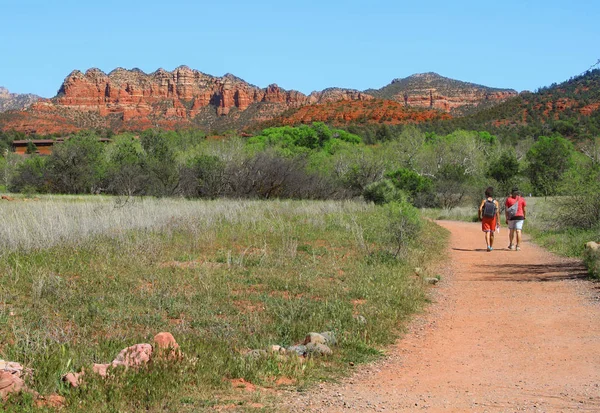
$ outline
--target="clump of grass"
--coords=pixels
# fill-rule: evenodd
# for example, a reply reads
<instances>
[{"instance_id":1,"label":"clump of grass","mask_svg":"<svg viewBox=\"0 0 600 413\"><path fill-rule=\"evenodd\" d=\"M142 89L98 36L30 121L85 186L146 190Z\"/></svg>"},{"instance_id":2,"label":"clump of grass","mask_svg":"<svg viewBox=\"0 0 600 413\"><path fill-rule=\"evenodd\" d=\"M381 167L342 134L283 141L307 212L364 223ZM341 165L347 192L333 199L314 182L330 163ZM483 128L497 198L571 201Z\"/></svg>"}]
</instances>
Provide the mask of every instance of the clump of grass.
<instances>
[{"instance_id":1,"label":"clump of grass","mask_svg":"<svg viewBox=\"0 0 600 413\"><path fill-rule=\"evenodd\" d=\"M364 362L378 356L382 348L393 341L409 316L422 307L426 299L422 283L412 276L414 267L426 267L439 256L445 241L443 230L428 222L423 231L415 231L400 255L396 253L398 240L386 233L391 215L384 208L353 202L143 200L115 209L109 200L90 197L76 200L50 198L20 205L21 212L4 217L4 234L8 234L0 266L0 358L21 362L35 371L30 387L43 394L57 392L67 397L66 411L137 411L148 410L195 411L222 404L249 402L249 397L233 391L225 379L243 378L259 386L274 387L274 377L288 377L299 389L316 380L343 372L349 361ZM118 372L107 381L90 375L83 387L69 390L60 379L62 374L99 362L110 362L121 349L134 343L147 342L159 331L172 331L185 355L181 362L170 365L154 364L140 371ZM272 356L256 360L243 358L243 351L275 344L286 346L300 342L309 331L335 331L340 344L330 358L300 363L293 357L282 360ZM6 410L35 409L33 401L24 396L9 399ZM43 242L22 236L20 224L37 234L53 216L58 223L46 226ZM358 314L368 322L356 322Z\"/></svg>"},{"instance_id":2,"label":"clump of grass","mask_svg":"<svg viewBox=\"0 0 600 413\"><path fill-rule=\"evenodd\" d=\"M454 221L475 222L478 220L477 211L477 207L467 206L463 206L450 209L434 208L423 208L420 210L422 215L427 218L435 220L449 220Z\"/></svg>"}]
</instances>

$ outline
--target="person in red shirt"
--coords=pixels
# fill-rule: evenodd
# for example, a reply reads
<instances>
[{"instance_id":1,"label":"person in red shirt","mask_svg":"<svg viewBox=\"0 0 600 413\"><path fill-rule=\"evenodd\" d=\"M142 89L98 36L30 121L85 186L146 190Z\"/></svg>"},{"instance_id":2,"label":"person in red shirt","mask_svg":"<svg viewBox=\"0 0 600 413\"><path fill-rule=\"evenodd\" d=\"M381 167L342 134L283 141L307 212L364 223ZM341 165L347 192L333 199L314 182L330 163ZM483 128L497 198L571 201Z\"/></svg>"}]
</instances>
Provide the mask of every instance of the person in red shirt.
<instances>
[{"instance_id":1,"label":"person in red shirt","mask_svg":"<svg viewBox=\"0 0 600 413\"><path fill-rule=\"evenodd\" d=\"M506 223L508 224L509 232L509 244L508 249L519 251L522 239L522 230L524 221L526 217L526 200L520 196L518 188L514 187L511 192L511 196L506 199L505 204L505 213ZM516 234L516 244L514 243L515 239Z\"/></svg>"},{"instance_id":2,"label":"person in red shirt","mask_svg":"<svg viewBox=\"0 0 600 413\"><path fill-rule=\"evenodd\" d=\"M482 230L485 234L485 238L488 252L493 251L494 235L494 231L499 227L500 219L499 212L500 210L498 201L493 198L493 187L488 187L485 191L485 197L481 202L478 212L479 218L482 223Z\"/></svg>"}]
</instances>

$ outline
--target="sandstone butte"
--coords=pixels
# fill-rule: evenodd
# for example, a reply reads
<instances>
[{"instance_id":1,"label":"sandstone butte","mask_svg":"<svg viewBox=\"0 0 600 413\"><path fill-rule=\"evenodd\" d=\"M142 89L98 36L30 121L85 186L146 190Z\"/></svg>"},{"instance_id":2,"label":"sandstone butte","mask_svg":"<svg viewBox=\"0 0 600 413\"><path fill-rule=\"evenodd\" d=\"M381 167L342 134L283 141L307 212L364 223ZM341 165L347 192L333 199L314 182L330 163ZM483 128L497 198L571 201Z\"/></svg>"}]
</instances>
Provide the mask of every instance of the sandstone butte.
<instances>
[{"instance_id":1,"label":"sandstone butte","mask_svg":"<svg viewBox=\"0 0 600 413\"><path fill-rule=\"evenodd\" d=\"M274 84L262 89L230 74L218 78L181 65L171 72L161 69L149 74L137 69L129 70L118 68L107 74L98 69L90 69L83 73L77 70L67 76L55 97L51 99L41 99L25 110L5 113L0 121L0 129L42 134L72 132L80 129L103 128L115 130L139 130L155 127L171 129L193 126L211 128L228 121L227 126L240 129L250 124L273 119L287 110L336 102L363 102L375 100L372 95L352 89L331 88L305 95L297 91L283 89ZM507 99L511 94L486 95L478 91L458 91L449 97L425 88L393 97L404 105L449 111L462 105L476 105L486 99L501 101ZM394 122L400 121L405 115L393 115ZM304 121L311 121L305 114ZM355 117L348 115L348 121Z\"/></svg>"}]
</instances>

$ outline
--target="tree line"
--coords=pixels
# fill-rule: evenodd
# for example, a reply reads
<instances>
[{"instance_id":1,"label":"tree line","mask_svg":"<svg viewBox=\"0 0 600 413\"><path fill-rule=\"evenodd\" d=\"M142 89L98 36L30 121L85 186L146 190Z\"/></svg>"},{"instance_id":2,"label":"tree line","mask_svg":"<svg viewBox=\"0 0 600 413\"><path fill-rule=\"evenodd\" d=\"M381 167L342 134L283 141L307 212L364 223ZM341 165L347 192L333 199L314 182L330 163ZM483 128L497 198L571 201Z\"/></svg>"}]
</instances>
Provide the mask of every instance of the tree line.
<instances>
[{"instance_id":1,"label":"tree line","mask_svg":"<svg viewBox=\"0 0 600 413\"><path fill-rule=\"evenodd\" d=\"M457 130L444 135L424 131L415 126L392 128L382 125L374 132L379 137L373 141L370 130L351 128L345 130L332 128L322 123L294 127L290 126L267 128L249 139L235 136L213 139L198 131L172 131L148 130L137 135L126 133L112 136L110 144L98 142L100 135L93 131L80 132L57 144L50 156L31 155L24 158L5 150L0 162L3 185L12 192L35 193L84 194L100 193L133 196L179 196L193 198L276 198L339 199L362 197L378 203L404 197L417 206L453 208L469 199L478 199L482 188L491 185L497 186L499 196L507 193L516 184L526 193L547 196L568 192L576 184L596 182L600 158L598 138L589 140L578 151L570 141L557 134L519 140L516 144L504 143L487 131Z\"/></svg>"}]
</instances>

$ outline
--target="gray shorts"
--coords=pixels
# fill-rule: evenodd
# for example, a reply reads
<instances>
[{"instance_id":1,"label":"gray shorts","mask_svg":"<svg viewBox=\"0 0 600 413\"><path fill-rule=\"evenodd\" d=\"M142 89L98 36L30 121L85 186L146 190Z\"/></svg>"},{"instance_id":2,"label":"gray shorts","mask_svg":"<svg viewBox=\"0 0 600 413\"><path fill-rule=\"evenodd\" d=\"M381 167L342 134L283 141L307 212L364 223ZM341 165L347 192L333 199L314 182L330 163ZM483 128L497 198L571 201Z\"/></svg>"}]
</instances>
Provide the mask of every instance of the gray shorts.
<instances>
[{"instance_id":1,"label":"gray shorts","mask_svg":"<svg viewBox=\"0 0 600 413\"><path fill-rule=\"evenodd\" d=\"M522 230L523 226L524 220L509 220L508 223L508 227L509 229L518 230Z\"/></svg>"}]
</instances>

